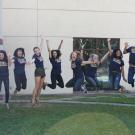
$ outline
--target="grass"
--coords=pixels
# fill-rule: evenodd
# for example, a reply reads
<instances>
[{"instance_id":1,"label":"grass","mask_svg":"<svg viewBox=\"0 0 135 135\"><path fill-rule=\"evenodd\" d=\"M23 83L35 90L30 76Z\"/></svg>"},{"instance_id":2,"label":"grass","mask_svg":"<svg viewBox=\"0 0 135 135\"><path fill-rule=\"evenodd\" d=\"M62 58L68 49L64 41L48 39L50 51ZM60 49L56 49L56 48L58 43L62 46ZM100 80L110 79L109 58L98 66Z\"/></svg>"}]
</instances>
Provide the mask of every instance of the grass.
<instances>
[{"instance_id":1,"label":"grass","mask_svg":"<svg viewBox=\"0 0 135 135\"><path fill-rule=\"evenodd\" d=\"M119 135L131 135L131 134L127 126L120 120L116 117L112 115L105 113L79 113L81 114L74 115L66 119L65 119L58 123L56 125L49 129L48 133L44 134L47 135L64 135L62 134L69 135L89 135L87 134L96 135L112 135L110 134ZM74 124L71 124L72 123Z\"/></svg>"},{"instance_id":2,"label":"grass","mask_svg":"<svg viewBox=\"0 0 135 135\"><path fill-rule=\"evenodd\" d=\"M7 111L3 105L0 106L0 135L63 135L61 134L70 135L82 135L82 130L83 132L84 130L83 135L99 135L99 131L101 135L135 135L135 127L134 129L135 121L135 108L129 107L118 107L103 105L97 105L65 104L42 104L42 106L36 108L26 107L22 107L24 103L20 104L14 103L12 104L11 105L11 110ZM87 97L86 98L81 98L82 101L87 100L87 101L91 98ZM56 98L57 100L57 96L53 97L49 96L48 98L50 99ZM104 97L104 101L108 102L107 101L107 98ZM118 97L119 101L123 99ZM63 96L59 97L58 95L58 98L63 98ZM110 96L109 95L108 100L110 100ZM100 99L97 98L97 100L93 99L96 101ZM42 97L46 99L48 97ZM125 98L127 97L123 97L121 98ZM100 95L99 98L101 97ZM117 101L116 99L115 102ZM102 100L103 101L103 97Z\"/></svg>"}]
</instances>

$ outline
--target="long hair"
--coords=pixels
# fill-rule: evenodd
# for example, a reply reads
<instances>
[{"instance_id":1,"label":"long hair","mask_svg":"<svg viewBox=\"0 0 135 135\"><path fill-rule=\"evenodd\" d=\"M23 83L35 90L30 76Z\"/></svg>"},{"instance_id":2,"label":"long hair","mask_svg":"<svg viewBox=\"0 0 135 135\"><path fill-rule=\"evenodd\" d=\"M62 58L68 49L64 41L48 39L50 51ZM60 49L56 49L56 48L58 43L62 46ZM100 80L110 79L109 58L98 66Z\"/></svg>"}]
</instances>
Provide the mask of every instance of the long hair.
<instances>
[{"instance_id":1,"label":"long hair","mask_svg":"<svg viewBox=\"0 0 135 135\"><path fill-rule=\"evenodd\" d=\"M79 51L73 51L70 55L70 60L72 60L72 54L75 53L77 54L77 59L81 59L81 52Z\"/></svg>"},{"instance_id":2,"label":"long hair","mask_svg":"<svg viewBox=\"0 0 135 135\"><path fill-rule=\"evenodd\" d=\"M17 51L22 51L23 58L24 56L25 58L25 53L24 48L17 48L14 52L14 56L17 57L18 57L17 53L19 52Z\"/></svg>"},{"instance_id":3,"label":"long hair","mask_svg":"<svg viewBox=\"0 0 135 135\"><path fill-rule=\"evenodd\" d=\"M58 53L57 54L57 58L56 56L57 59L61 57L61 53L60 50L51 50L51 55L53 59L55 59L53 55L54 52Z\"/></svg>"},{"instance_id":4,"label":"long hair","mask_svg":"<svg viewBox=\"0 0 135 135\"><path fill-rule=\"evenodd\" d=\"M0 49L0 53L3 53L4 55L4 59L2 59L6 62L8 62L8 57L5 51L1 50Z\"/></svg>"},{"instance_id":5,"label":"long hair","mask_svg":"<svg viewBox=\"0 0 135 135\"><path fill-rule=\"evenodd\" d=\"M117 58L122 59L123 57L122 51L119 49L114 49L112 55L113 58ZM117 51L120 51L121 55L120 57L117 57L117 53L116 55Z\"/></svg>"}]
</instances>

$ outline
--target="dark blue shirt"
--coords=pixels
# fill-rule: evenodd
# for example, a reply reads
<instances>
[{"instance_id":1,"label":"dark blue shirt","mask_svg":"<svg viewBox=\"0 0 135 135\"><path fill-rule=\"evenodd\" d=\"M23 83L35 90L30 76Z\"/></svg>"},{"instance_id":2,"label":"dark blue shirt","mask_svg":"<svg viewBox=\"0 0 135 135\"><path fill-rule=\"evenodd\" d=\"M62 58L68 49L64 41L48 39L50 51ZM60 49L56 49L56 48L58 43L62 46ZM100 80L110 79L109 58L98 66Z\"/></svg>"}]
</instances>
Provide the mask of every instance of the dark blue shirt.
<instances>
[{"instance_id":1,"label":"dark blue shirt","mask_svg":"<svg viewBox=\"0 0 135 135\"><path fill-rule=\"evenodd\" d=\"M7 77L9 76L8 63L7 61L1 60L0 61L0 78Z\"/></svg>"},{"instance_id":2,"label":"dark blue shirt","mask_svg":"<svg viewBox=\"0 0 135 135\"><path fill-rule=\"evenodd\" d=\"M82 60L81 59L77 59L77 60L72 62L71 65L72 70L73 69L74 78L76 79L83 78L83 73L81 65L82 64Z\"/></svg>"},{"instance_id":3,"label":"dark blue shirt","mask_svg":"<svg viewBox=\"0 0 135 135\"><path fill-rule=\"evenodd\" d=\"M37 56L37 55L33 55L33 59L36 61L34 61L36 68L44 68L44 63L43 58L41 55Z\"/></svg>"},{"instance_id":4,"label":"dark blue shirt","mask_svg":"<svg viewBox=\"0 0 135 135\"><path fill-rule=\"evenodd\" d=\"M52 73L56 74L60 74L61 72L61 61L62 60L58 59L51 58L49 59L52 65Z\"/></svg>"},{"instance_id":5,"label":"dark blue shirt","mask_svg":"<svg viewBox=\"0 0 135 135\"><path fill-rule=\"evenodd\" d=\"M14 72L20 74L25 73L25 69L26 59L23 57L15 57L13 58L15 67Z\"/></svg>"},{"instance_id":6,"label":"dark blue shirt","mask_svg":"<svg viewBox=\"0 0 135 135\"><path fill-rule=\"evenodd\" d=\"M86 76L90 77L94 77L95 78L97 74L97 65L95 64L90 64L86 66Z\"/></svg>"},{"instance_id":7,"label":"dark blue shirt","mask_svg":"<svg viewBox=\"0 0 135 135\"><path fill-rule=\"evenodd\" d=\"M129 60L129 64L131 64L135 65L135 47L129 47L127 50L128 53L130 53Z\"/></svg>"},{"instance_id":8,"label":"dark blue shirt","mask_svg":"<svg viewBox=\"0 0 135 135\"><path fill-rule=\"evenodd\" d=\"M109 73L114 73L112 72L121 73L121 67L124 66L124 61L121 59L111 58L110 61L109 69Z\"/></svg>"}]
</instances>

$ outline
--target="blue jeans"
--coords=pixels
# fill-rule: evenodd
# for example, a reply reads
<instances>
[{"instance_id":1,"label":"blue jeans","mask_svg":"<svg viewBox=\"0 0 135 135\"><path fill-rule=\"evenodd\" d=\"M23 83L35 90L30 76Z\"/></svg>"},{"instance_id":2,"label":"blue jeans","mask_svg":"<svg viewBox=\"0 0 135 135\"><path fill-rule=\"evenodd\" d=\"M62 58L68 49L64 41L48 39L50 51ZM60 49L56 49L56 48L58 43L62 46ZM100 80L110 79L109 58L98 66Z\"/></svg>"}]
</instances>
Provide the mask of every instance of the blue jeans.
<instances>
[{"instance_id":1,"label":"blue jeans","mask_svg":"<svg viewBox=\"0 0 135 135\"><path fill-rule=\"evenodd\" d=\"M128 74L128 83L132 85L133 85L135 80L134 79L135 71L135 67L129 67Z\"/></svg>"},{"instance_id":2,"label":"blue jeans","mask_svg":"<svg viewBox=\"0 0 135 135\"><path fill-rule=\"evenodd\" d=\"M81 87L84 81L84 78L80 78L76 79L77 78L73 78L67 82L66 87L69 88L73 87L73 90L76 91L80 91L81 89Z\"/></svg>"},{"instance_id":3,"label":"blue jeans","mask_svg":"<svg viewBox=\"0 0 135 135\"><path fill-rule=\"evenodd\" d=\"M2 81L4 83L5 91L5 103L8 103L9 101L9 77L5 77L1 78L0 76L0 90L1 92Z\"/></svg>"},{"instance_id":4,"label":"blue jeans","mask_svg":"<svg viewBox=\"0 0 135 135\"><path fill-rule=\"evenodd\" d=\"M98 82L97 77L90 77L86 76L85 78L88 84L92 85L93 87L97 87L98 86Z\"/></svg>"},{"instance_id":5,"label":"blue jeans","mask_svg":"<svg viewBox=\"0 0 135 135\"><path fill-rule=\"evenodd\" d=\"M111 73L109 76L110 88L116 90L118 90L120 87L121 73Z\"/></svg>"}]
</instances>

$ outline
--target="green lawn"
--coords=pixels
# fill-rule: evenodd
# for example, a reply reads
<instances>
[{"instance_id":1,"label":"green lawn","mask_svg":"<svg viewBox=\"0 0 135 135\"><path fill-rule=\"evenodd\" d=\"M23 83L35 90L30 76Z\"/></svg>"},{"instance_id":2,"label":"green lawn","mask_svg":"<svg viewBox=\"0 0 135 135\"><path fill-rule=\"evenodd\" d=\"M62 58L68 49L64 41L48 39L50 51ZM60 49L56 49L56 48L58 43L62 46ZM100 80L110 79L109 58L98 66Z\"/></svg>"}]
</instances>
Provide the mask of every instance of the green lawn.
<instances>
[{"instance_id":1,"label":"green lawn","mask_svg":"<svg viewBox=\"0 0 135 135\"><path fill-rule=\"evenodd\" d=\"M31 108L30 106L24 107L23 103L21 104L16 103L12 103L11 106L11 110L7 111L3 105L0 106L0 135L64 135L118 135L135 135L135 108L133 107L118 107L103 105L98 105L66 104L47 104L43 103L41 107ZM48 99L52 99L50 95ZM52 97L57 99L57 95L56 97ZM85 98L88 100L88 97ZM43 97L46 98L47 100L47 97ZM59 95L58 98L60 98Z\"/></svg>"}]
</instances>

